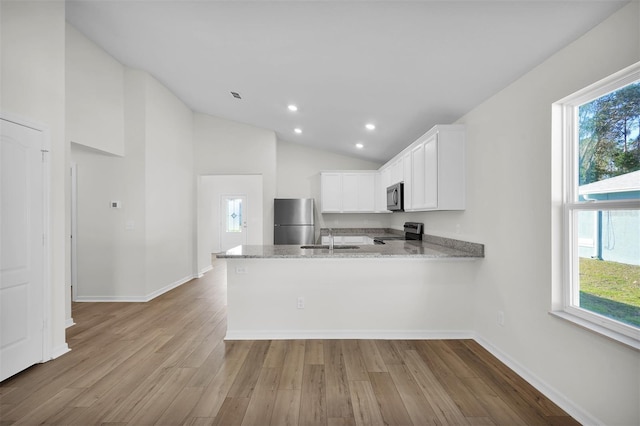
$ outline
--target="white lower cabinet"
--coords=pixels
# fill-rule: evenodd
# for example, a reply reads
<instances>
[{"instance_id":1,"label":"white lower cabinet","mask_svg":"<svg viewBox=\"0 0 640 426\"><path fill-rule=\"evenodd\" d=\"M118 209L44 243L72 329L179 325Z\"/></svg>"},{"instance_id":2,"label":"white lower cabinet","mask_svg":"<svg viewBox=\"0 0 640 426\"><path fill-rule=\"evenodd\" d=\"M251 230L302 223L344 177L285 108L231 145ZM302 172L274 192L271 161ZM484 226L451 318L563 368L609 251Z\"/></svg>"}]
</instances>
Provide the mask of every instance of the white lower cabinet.
<instances>
[{"instance_id":1,"label":"white lower cabinet","mask_svg":"<svg viewBox=\"0 0 640 426\"><path fill-rule=\"evenodd\" d=\"M370 245L374 244L373 239L370 237L362 235L356 235L352 236L334 236L334 245ZM330 240L329 236L323 236L320 242L324 245L328 245Z\"/></svg>"}]
</instances>

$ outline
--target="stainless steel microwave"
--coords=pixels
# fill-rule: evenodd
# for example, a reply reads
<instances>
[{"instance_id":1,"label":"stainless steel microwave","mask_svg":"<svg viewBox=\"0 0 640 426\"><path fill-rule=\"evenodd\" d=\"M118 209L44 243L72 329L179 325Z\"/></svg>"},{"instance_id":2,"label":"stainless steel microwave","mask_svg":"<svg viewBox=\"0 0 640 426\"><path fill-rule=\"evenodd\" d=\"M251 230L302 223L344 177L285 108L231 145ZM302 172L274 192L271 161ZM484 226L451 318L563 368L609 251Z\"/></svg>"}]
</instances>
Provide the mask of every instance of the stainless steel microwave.
<instances>
[{"instance_id":1,"label":"stainless steel microwave","mask_svg":"<svg viewBox=\"0 0 640 426\"><path fill-rule=\"evenodd\" d=\"M402 182L389 186L387 189L387 210L394 211L403 211L403 192L404 186Z\"/></svg>"}]
</instances>

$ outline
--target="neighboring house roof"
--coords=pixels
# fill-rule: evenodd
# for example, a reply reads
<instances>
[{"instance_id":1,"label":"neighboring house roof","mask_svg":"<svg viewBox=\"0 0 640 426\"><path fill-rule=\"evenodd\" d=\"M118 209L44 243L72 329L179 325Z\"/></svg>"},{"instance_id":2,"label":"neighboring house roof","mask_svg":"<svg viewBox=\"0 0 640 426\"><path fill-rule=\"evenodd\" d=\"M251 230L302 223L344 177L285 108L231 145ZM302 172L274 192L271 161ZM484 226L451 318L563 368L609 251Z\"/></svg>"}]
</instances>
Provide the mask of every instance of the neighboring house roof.
<instances>
[{"instance_id":1,"label":"neighboring house roof","mask_svg":"<svg viewBox=\"0 0 640 426\"><path fill-rule=\"evenodd\" d=\"M634 191L640 191L640 170L611 178L588 184L579 187L579 195L594 194L603 194Z\"/></svg>"}]
</instances>

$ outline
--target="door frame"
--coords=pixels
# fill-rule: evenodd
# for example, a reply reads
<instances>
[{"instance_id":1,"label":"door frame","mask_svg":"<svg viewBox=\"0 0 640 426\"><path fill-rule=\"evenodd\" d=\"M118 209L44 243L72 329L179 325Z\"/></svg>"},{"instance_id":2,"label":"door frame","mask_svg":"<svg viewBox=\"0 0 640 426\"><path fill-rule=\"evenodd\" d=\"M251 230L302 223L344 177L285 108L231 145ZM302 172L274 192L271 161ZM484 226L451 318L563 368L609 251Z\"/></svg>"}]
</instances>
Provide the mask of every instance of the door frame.
<instances>
[{"instance_id":1,"label":"door frame","mask_svg":"<svg viewBox=\"0 0 640 426\"><path fill-rule=\"evenodd\" d=\"M77 162L71 162L70 169L70 249L70 274L71 296L71 301L76 301L78 292L77 269Z\"/></svg>"},{"instance_id":2,"label":"door frame","mask_svg":"<svg viewBox=\"0 0 640 426\"><path fill-rule=\"evenodd\" d=\"M223 200L228 198L235 197L242 197L245 201L243 206L244 212L243 210L244 223L247 224L244 228L244 244L246 244L248 237L248 215L244 213L249 211L249 198L247 194L235 193L226 193L220 194L219 203L219 219L220 223L219 224L220 228L219 233L219 245L222 250L223 235L225 232L224 228L224 224L226 224L226 215L221 214L225 210L223 204Z\"/></svg>"},{"instance_id":3,"label":"door frame","mask_svg":"<svg viewBox=\"0 0 640 426\"><path fill-rule=\"evenodd\" d=\"M52 359L52 343L51 341L53 320L51 302L52 297L51 280L51 256L52 250L51 237L51 199L50 195L51 189L51 137L49 127L43 124L16 114L0 111L0 121L4 120L25 127L35 130L41 133L41 149L43 156L43 183L43 241L43 275L42 279L43 293L43 321L44 319L42 338L42 357L41 362Z\"/></svg>"}]
</instances>

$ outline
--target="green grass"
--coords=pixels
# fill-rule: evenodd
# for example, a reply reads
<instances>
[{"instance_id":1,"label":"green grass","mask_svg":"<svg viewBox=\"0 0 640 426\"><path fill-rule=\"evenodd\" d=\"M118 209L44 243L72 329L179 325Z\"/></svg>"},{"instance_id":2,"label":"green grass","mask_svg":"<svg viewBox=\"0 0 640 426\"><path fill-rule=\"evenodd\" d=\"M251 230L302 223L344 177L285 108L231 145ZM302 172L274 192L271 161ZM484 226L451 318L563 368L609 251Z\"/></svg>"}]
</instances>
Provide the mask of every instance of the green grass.
<instances>
[{"instance_id":1,"label":"green grass","mask_svg":"<svg viewBox=\"0 0 640 426\"><path fill-rule=\"evenodd\" d=\"M619 263L585 258L580 258L580 306L584 308L631 325L640 327L640 266Z\"/></svg>"}]
</instances>

